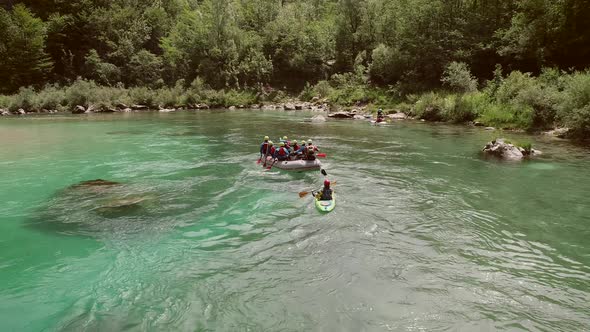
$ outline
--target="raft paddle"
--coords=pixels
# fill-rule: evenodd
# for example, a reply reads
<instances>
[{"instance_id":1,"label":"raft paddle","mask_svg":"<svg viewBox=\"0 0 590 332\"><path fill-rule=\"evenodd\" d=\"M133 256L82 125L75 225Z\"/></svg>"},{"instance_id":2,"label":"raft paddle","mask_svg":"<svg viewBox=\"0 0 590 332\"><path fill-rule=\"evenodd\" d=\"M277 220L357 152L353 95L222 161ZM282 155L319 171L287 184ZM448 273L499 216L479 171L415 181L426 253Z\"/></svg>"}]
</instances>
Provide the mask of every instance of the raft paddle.
<instances>
[{"instance_id":1,"label":"raft paddle","mask_svg":"<svg viewBox=\"0 0 590 332\"><path fill-rule=\"evenodd\" d=\"M315 157L321 158L325 158L327 157L325 153L319 153L315 155L317 156Z\"/></svg>"}]
</instances>

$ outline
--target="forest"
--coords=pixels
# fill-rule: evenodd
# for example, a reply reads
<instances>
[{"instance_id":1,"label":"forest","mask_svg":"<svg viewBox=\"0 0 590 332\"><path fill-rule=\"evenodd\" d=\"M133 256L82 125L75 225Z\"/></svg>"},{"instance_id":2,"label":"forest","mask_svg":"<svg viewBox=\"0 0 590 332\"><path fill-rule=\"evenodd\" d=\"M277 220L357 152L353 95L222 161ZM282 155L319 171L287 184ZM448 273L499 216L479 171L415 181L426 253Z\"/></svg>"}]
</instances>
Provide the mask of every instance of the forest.
<instances>
[{"instance_id":1,"label":"forest","mask_svg":"<svg viewBox=\"0 0 590 332\"><path fill-rule=\"evenodd\" d=\"M39 0L1 1L0 19L0 107L15 108L30 103L29 107L71 107L68 97L73 86L124 90L126 96L153 93L154 104L162 93L177 94L175 102L182 103L187 99L214 100L222 107L233 103L232 96L246 102L259 98L263 87L270 87L303 99L319 96L341 105L369 104L400 109L426 119L461 122L482 119L490 125L528 129L569 126L578 137L590 133L590 23L590 0L212 0ZM59 95L45 105L39 96L44 90Z\"/></svg>"}]
</instances>

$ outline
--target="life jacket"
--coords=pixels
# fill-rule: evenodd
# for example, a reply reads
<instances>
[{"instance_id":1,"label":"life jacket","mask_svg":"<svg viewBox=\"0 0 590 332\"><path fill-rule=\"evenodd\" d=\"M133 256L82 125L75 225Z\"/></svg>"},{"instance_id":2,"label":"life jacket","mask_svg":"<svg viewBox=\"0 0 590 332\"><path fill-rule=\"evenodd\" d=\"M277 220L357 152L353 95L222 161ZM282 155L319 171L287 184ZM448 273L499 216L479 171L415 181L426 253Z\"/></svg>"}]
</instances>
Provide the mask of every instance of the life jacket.
<instances>
[{"instance_id":1,"label":"life jacket","mask_svg":"<svg viewBox=\"0 0 590 332\"><path fill-rule=\"evenodd\" d=\"M288 149L284 147L281 147L278 151L278 156L288 156L289 154Z\"/></svg>"},{"instance_id":2,"label":"life jacket","mask_svg":"<svg viewBox=\"0 0 590 332\"><path fill-rule=\"evenodd\" d=\"M321 194L320 200L332 200L332 190L328 187L324 187Z\"/></svg>"},{"instance_id":3,"label":"life jacket","mask_svg":"<svg viewBox=\"0 0 590 332\"><path fill-rule=\"evenodd\" d=\"M297 152L300 148L300 146L296 143L293 147L293 151Z\"/></svg>"},{"instance_id":4,"label":"life jacket","mask_svg":"<svg viewBox=\"0 0 590 332\"><path fill-rule=\"evenodd\" d=\"M316 159L315 156L314 146L308 146L305 153L305 159L308 160L314 160Z\"/></svg>"},{"instance_id":5,"label":"life jacket","mask_svg":"<svg viewBox=\"0 0 590 332\"><path fill-rule=\"evenodd\" d=\"M261 154L265 154L265 156L268 152L269 148L269 143L266 141L261 144L260 152Z\"/></svg>"},{"instance_id":6,"label":"life jacket","mask_svg":"<svg viewBox=\"0 0 590 332\"><path fill-rule=\"evenodd\" d=\"M270 147L270 151L269 155L274 156L276 152L276 148L273 146Z\"/></svg>"}]
</instances>

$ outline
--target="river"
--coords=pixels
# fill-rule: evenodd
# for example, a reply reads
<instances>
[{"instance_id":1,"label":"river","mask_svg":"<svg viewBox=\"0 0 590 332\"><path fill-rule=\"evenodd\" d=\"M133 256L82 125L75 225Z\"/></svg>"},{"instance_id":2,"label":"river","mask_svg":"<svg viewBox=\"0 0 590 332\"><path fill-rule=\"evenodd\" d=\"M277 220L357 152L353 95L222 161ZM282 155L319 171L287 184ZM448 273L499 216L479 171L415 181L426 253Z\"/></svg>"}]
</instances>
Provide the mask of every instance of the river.
<instances>
[{"instance_id":1,"label":"river","mask_svg":"<svg viewBox=\"0 0 590 332\"><path fill-rule=\"evenodd\" d=\"M496 134L478 128L410 122L374 127L363 121L332 121L312 124L309 113L229 111L6 118L0 121L0 317L1 331L491 331L588 331L590 322L590 155L586 149L562 142L516 134L505 134L512 140L528 140L545 153L539 160L514 164L481 159L478 150ZM322 161L339 199L335 211L323 215L315 209L310 197L300 198L297 192L320 188L324 177L319 173L286 173L278 170L264 171L256 162L262 136L312 139L328 157ZM94 179L122 182L123 186L101 197L71 185ZM132 208L95 209L112 195L116 198L142 197Z\"/></svg>"}]
</instances>

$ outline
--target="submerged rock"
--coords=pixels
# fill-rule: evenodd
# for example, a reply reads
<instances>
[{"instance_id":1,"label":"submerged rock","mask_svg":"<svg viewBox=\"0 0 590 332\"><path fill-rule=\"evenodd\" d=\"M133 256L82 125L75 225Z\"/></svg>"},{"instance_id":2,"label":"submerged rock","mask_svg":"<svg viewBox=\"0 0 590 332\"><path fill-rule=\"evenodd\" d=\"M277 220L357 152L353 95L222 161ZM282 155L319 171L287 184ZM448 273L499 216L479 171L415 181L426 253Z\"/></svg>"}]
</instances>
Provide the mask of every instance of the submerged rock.
<instances>
[{"instance_id":1,"label":"submerged rock","mask_svg":"<svg viewBox=\"0 0 590 332\"><path fill-rule=\"evenodd\" d=\"M326 122L326 118L322 115L318 115L314 116L311 120L313 122L319 123L320 122Z\"/></svg>"},{"instance_id":2,"label":"submerged rock","mask_svg":"<svg viewBox=\"0 0 590 332\"><path fill-rule=\"evenodd\" d=\"M27 225L37 229L60 234L92 236L108 236L119 235L123 233L135 233L158 225L159 214L163 210L158 204L158 197L153 190L138 185L126 184L100 179L95 179L74 184L60 191L45 204L40 207L38 212Z\"/></svg>"}]
</instances>

